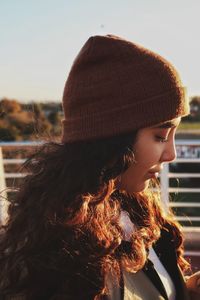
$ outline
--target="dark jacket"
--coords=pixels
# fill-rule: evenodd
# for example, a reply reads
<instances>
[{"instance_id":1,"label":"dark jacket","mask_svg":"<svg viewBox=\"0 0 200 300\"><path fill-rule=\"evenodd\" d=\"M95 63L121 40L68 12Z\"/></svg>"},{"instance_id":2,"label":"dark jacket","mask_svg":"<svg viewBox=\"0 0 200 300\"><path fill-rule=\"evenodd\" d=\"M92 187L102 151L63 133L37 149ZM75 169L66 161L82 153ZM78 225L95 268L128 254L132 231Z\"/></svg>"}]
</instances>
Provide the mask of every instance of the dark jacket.
<instances>
[{"instance_id":1,"label":"dark jacket","mask_svg":"<svg viewBox=\"0 0 200 300\"><path fill-rule=\"evenodd\" d=\"M185 283L184 276L177 263L177 257L176 253L172 234L168 231L164 229L161 232L161 236L159 240L155 243L154 249L170 276L175 286L176 292L176 300L187 300L190 298L189 297ZM158 290L160 286L157 280L156 282L155 280ZM165 299L168 299L166 295L162 294L165 296ZM149 275L149 279L151 277L150 273Z\"/></svg>"},{"instance_id":2,"label":"dark jacket","mask_svg":"<svg viewBox=\"0 0 200 300\"><path fill-rule=\"evenodd\" d=\"M111 296L108 300L122 300L126 299L137 300L142 299L168 300L168 297L162 282L156 271L155 271L153 263L150 261L148 259L143 269L139 272L135 274L130 275L127 281L127 276L124 276L124 272L121 278L121 288L114 287L111 292ZM159 240L154 244L154 249L160 260L166 269L170 276L174 284L176 291L176 300L190 300L190 299L185 283L183 274L179 267L177 263L177 257L172 234L169 229L169 231L164 228L161 232L161 236ZM141 290L141 294L144 294L144 298L140 294L138 297L137 290L135 293L131 286L131 275L133 284L134 285L136 281L136 289ZM129 284L129 287L127 288L127 283ZM127 290L129 294L127 297ZM131 292L132 289L132 294L130 294ZM110 287L112 286L110 283Z\"/></svg>"}]
</instances>

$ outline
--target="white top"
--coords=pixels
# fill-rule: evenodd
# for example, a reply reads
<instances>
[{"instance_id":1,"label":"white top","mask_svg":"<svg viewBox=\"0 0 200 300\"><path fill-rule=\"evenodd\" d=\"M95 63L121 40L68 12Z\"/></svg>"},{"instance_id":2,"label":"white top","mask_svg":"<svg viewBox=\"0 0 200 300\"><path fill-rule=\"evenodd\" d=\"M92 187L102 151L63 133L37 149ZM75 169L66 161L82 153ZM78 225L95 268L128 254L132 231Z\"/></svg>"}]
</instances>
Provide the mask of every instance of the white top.
<instances>
[{"instance_id":1,"label":"white top","mask_svg":"<svg viewBox=\"0 0 200 300\"><path fill-rule=\"evenodd\" d=\"M151 260L154 265L154 267L160 278L165 288L169 300L175 300L176 293L174 284L173 283L167 271L159 259L152 247L149 252L149 259ZM128 212L122 211L120 215L120 219L119 223L124 232L124 240L128 241L129 240L130 240L131 235L135 229L134 230L134 225L131 221Z\"/></svg>"},{"instance_id":2,"label":"white top","mask_svg":"<svg viewBox=\"0 0 200 300\"><path fill-rule=\"evenodd\" d=\"M154 266L154 267L160 278L165 288L167 295L169 299L170 300L175 300L176 293L174 285L171 279L171 278L163 265L159 259L156 253L152 247L149 252L149 259L153 262Z\"/></svg>"}]
</instances>

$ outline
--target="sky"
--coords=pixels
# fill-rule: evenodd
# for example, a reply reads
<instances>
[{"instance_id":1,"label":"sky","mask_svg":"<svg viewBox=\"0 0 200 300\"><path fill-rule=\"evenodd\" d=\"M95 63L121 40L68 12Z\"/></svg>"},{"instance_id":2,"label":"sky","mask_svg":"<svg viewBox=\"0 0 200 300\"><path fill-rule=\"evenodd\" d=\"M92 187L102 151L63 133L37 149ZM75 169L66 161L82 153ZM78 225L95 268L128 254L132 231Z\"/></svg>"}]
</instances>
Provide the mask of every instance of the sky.
<instances>
[{"instance_id":1,"label":"sky","mask_svg":"<svg viewBox=\"0 0 200 300\"><path fill-rule=\"evenodd\" d=\"M79 50L91 35L102 34L114 34L138 43L159 53L173 63L181 75L183 83L187 88L189 96L200 95L200 27L199 20L200 0L78 0L0 0L0 97L14 98L20 101L61 101L64 85L71 66Z\"/></svg>"}]
</instances>

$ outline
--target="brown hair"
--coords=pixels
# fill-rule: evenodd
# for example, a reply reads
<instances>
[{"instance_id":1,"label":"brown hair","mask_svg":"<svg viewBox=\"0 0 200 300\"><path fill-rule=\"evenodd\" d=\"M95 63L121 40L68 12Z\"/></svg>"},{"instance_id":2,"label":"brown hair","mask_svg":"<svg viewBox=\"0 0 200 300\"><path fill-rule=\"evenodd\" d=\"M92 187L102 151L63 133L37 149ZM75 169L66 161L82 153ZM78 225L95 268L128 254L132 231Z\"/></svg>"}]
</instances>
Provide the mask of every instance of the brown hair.
<instances>
[{"instance_id":1,"label":"brown hair","mask_svg":"<svg viewBox=\"0 0 200 300\"><path fill-rule=\"evenodd\" d=\"M102 299L107 292L105 274L115 272L120 278L120 260L129 269L136 271L142 268L145 262L149 246L159 238L161 228L167 225L172 228L179 263L183 270L187 265L182 256L182 236L176 224L170 219L164 218L159 202L159 197L158 193L140 194L132 196L116 189L115 182L117 177L129 167L134 160L132 148L137 132L134 132L118 136L91 141L79 142L69 144L49 143L43 145L39 151L31 156L24 166L29 174L26 177L9 209L10 221L1 229L5 230L0 242L0 299L9 296L22 295L23 299L35 300L54 299ZM132 235L129 247L123 247L123 233L119 223L119 217L122 209L128 212L132 221L137 225L137 229Z\"/></svg>"}]
</instances>

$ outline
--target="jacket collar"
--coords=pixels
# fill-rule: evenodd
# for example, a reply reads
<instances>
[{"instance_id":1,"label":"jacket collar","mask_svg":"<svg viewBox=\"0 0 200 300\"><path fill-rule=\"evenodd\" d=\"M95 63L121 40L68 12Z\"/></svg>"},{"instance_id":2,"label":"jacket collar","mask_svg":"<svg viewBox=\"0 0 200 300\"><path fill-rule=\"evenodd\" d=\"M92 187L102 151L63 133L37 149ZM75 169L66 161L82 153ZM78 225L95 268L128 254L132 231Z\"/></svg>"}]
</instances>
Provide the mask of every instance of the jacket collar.
<instances>
[{"instance_id":1,"label":"jacket collar","mask_svg":"<svg viewBox=\"0 0 200 300\"><path fill-rule=\"evenodd\" d=\"M175 243L173 238L172 231L169 226L169 228L163 228L161 231L161 236L159 240L157 241L153 247L160 260L166 269L170 276L171 277L176 289L176 299L179 300L179 299L184 300L188 300L189 298L186 287L183 275L178 265L177 260L177 256L175 247Z\"/></svg>"}]
</instances>

